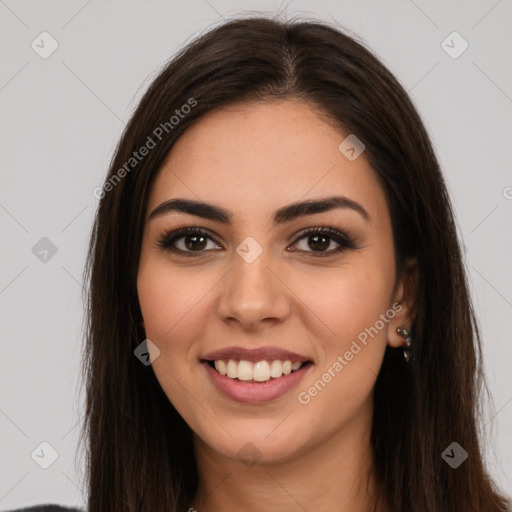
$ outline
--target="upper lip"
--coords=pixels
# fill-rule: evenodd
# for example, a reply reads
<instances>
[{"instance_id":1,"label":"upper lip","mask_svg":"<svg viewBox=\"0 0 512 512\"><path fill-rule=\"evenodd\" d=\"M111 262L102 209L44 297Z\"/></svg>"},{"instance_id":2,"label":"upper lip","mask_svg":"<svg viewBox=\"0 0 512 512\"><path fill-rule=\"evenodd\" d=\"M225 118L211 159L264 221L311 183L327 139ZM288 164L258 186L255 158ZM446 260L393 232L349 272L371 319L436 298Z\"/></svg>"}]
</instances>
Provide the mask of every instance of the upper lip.
<instances>
[{"instance_id":1,"label":"upper lip","mask_svg":"<svg viewBox=\"0 0 512 512\"><path fill-rule=\"evenodd\" d=\"M265 347L250 349L235 346L217 350L206 355L201 359L210 361L219 360L243 360L255 362L266 360L289 360L293 362L304 362L309 361L309 359L296 353L276 347L269 346Z\"/></svg>"}]
</instances>

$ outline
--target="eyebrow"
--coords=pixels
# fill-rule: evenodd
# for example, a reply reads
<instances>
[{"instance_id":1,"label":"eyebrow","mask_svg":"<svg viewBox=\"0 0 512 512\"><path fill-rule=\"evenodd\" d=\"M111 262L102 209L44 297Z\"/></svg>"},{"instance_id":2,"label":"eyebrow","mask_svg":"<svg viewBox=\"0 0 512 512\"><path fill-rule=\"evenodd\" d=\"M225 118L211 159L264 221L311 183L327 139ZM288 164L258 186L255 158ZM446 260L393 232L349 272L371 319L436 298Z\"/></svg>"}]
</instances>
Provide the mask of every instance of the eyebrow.
<instances>
[{"instance_id":1,"label":"eyebrow","mask_svg":"<svg viewBox=\"0 0 512 512\"><path fill-rule=\"evenodd\" d=\"M369 223L371 217L361 204L353 200L343 196L333 196L330 197L294 203L281 208L276 211L274 215L274 225L291 221L299 217L311 215L326 212L337 208L346 209L350 209L357 212ZM181 212L220 222L226 224L231 224L233 216L230 211L214 205L199 201L181 198L176 198L165 201L155 208L148 217L148 221L171 212Z\"/></svg>"}]
</instances>

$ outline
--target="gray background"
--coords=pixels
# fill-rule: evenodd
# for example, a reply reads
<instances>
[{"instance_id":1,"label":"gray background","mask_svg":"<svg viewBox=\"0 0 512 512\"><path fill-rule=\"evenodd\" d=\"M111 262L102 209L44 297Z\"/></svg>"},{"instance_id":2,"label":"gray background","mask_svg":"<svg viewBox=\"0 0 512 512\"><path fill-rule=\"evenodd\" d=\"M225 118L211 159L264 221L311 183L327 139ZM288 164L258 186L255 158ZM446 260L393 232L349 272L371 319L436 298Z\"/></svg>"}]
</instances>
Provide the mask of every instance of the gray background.
<instances>
[{"instance_id":1,"label":"gray background","mask_svg":"<svg viewBox=\"0 0 512 512\"><path fill-rule=\"evenodd\" d=\"M512 67L510 63L512 7L511 0L450 1L401 0L391 1L257 1L193 0L189 2L137 1L0 1L0 49L1 168L0 211L3 264L0 271L0 298L2 350L0 380L0 424L1 430L0 507L4 509L49 501L83 506L83 457L76 451L83 404L79 376L83 314L80 287L88 237L97 202L91 191L101 183L121 131L150 80L179 47L212 25L246 11L301 13L338 23L362 37L409 91L429 130L445 172L465 246L472 293L482 328L485 366L495 407L486 409L489 469L508 494L512 494L512 390L510 333L512 329L512 244L510 233L512 207L511 144L512 122ZM43 30L49 32L60 46L49 58L43 59L30 46ZM444 51L440 43L455 30L469 43L469 48L455 60ZM58 452L58 459L47 469L40 468L30 454L45 440ZM32 251L33 246L45 236L57 247L57 253L43 262Z\"/></svg>"}]
</instances>

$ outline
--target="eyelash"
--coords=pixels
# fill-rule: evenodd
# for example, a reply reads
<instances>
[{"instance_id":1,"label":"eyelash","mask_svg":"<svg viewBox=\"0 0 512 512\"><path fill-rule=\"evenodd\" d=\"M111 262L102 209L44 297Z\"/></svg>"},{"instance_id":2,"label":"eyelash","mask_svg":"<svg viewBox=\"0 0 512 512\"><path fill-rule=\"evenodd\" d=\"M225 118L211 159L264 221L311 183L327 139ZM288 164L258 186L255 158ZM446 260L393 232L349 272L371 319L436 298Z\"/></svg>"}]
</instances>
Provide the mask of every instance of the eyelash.
<instances>
[{"instance_id":1,"label":"eyelash","mask_svg":"<svg viewBox=\"0 0 512 512\"><path fill-rule=\"evenodd\" d=\"M347 249L356 249L354 238L348 234L327 226L321 226L313 228L307 228L297 233L295 240L292 245L294 245L307 236L322 235L339 244L338 247L327 252L320 252L299 250L299 252L311 253L316 257L326 257L335 255ZM162 250L177 253L186 257L197 257L208 251L203 250L199 251L185 251L172 246L176 241L189 235L195 234L199 234L210 239L220 246L221 244L214 239L208 231L199 227L184 226L162 235L157 241L157 247Z\"/></svg>"}]
</instances>

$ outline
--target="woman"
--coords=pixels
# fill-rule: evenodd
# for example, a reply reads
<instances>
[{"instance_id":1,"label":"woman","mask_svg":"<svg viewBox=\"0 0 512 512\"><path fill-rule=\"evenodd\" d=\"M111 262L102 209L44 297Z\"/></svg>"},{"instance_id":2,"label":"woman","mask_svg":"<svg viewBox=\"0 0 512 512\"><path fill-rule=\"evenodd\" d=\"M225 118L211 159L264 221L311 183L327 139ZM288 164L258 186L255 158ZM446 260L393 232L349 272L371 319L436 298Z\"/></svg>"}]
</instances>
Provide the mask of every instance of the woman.
<instances>
[{"instance_id":1,"label":"woman","mask_svg":"<svg viewBox=\"0 0 512 512\"><path fill-rule=\"evenodd\" d=\"M101 199L93 231L86 274L89 285L89 316L86 350L87 418L82 434L88 443L89 511L136 511L301 510L454 512L510 510L510 503L498 490L485 469L479 436L481 391L485 386L481 368L479 333L470 299L450 200L429 137L410 99L393 76L363 44L324 23L251 18L226 22L191 43L163 69L146 92L122 136L104 186L94 192Z\"/></svg>"}]
</instances>

